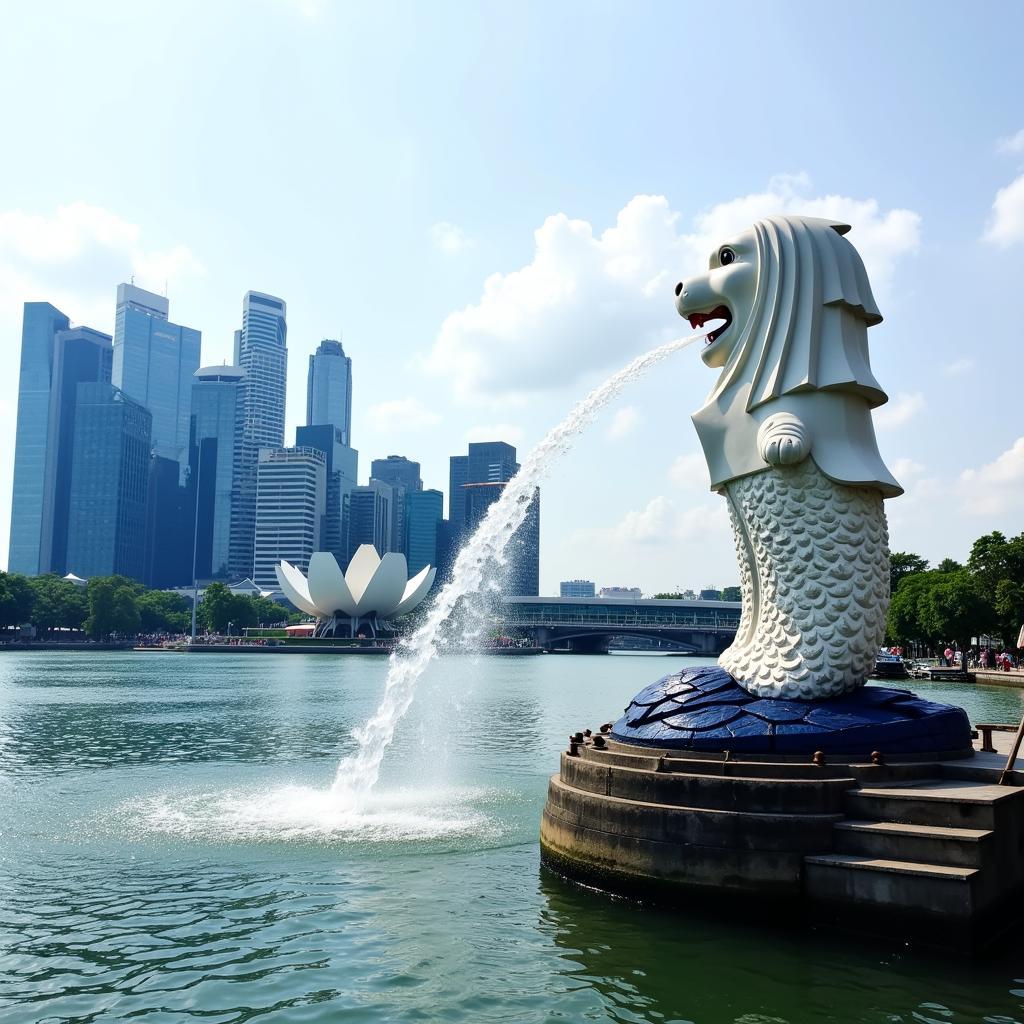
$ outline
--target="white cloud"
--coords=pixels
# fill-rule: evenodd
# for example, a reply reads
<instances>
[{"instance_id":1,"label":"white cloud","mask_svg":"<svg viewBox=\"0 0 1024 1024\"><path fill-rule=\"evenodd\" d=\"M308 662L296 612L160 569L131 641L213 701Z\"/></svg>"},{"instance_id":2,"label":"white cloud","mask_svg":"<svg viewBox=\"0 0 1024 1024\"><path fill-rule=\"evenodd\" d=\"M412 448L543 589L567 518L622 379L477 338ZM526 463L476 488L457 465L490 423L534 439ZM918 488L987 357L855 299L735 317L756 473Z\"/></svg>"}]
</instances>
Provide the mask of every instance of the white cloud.
<instances>
[{"instance_id":1,"label":"white cloud","mask_svg":"<svg viewBox=\"0 0 1024 1024\"><path fill-rule=\"evenodd\" d=\"M906 488L911 480L919 479L926 472L926 467L922 464L908 457L902 457L896 459L892 464L892 471L897 480Z\"/></svg>"},{"instance_id":2,"label":"white cloud","mask_svg":"<svg viewBox=\"0 0 1024 1024\"><path fill-rule=\"evenodd\" d=\"M994 516L1017 510L1024 510L1024 436L1018 438L1010 448L1001 454L992 462L977 469L967 469L962 472L958 482L966 511L977 515Z\"/></svg>"},{"instance_id":3,"label":"white cloud","mask_svg":"<svg viewBox=\"0 0 1024 1024\"><path fill-rule=\"evenodd\" d=\"M903 426L925 408L926 403L924 395L920 392L907 393L902 392L896 394L887 404L874 411L874 421L876 426L882 429L893 429Z\"/></svg>"},{"instance_id":4,"label":"white cloud","mask_svg":"<svg viewBox=\"0 0 1024 1024\"><path fill-rule=\"evenodd\" d=\"M1017 154L1024 153L1024 128L1011 135L1001 138L997 141L997 152L1004 154Z\"/></svg>"},{"instance_id":5,"label":"white cloud","mask_svg":"<svg viewBox=\"0 0 1024 1024\"><path fill-rule=\"evenodd\" d=\"M974 359L969 357L962 357L943 367L943 373L950 376L954 376L963 374L973 369L975 365Z\"/></svg>"},{"instance_id":6,"label":"white cloud","mask_svg":"<svg viewBox=\"0 0 1024 1024\"><path fill-rule=\"evenodd\" d=\"M629 405L617 410L606 432L606 437L610 440L620 440L631 434L642 418L635 406Z\"/></svg>"},{"instance_id":7,"label":"white cloud","mask_svg":"<svg viewBox=\"0 0 1024 1024\"><path fill-rule=\"evenodd\" d=\"M17 209L0 211L0 314L18 314L24 301L47 300L62 309L75 321L110 331L115 284L134 275L138 285L161 292L169 282L204 273L204 269L188 247L180 244L163 249L143 245L141 227L104 208L81 201L58 207L53 214L36 214Z\"/></svg>"},{"instance_id":8,"label":"white cloud","mask_svg":"<svg viewBox=\"0 0 1024 1024\"><path fill-rule=\"evenodd\" d=\"M429 408L416 397L387 400L370 406L366 412L372 428L378 433L398 433L427 428L438 424L441 420L441 416Z\"/></svg>"},{"instance_id":9,"label":"white cloud","mask_svg":"<svg viewBox=\"0 0 1024 1024\"><path fill-rule=\"evenodd\" d=\"M1007 247L1014 243L1024 241L1024 175L1021 175L1008 185L997 192L987 227L983 236L984 240L1003 247Z\"/></svg>"},{"instance_id":10,"label":"white cloud","mask_svg":"<svg viewBox=\"0 0 1024 1024\"><path fill-rule=\"evenodd\" d=\"M573 540L617 546L646 546L698 540L702 543L719 540L728 534L728 520L725 502L703 505L682 507L671 498L660 495L653 498L641 509L628 510L618 523L612 526L580 529L573 536Z\"/></svg>"},{"instance_id":11,"label":"white cloud","mask_svg":"<svg viewBox=\"0 0 1024 1024\"><path fill-rule=\"evenodd\" d=\"M693 452L688 454L677 456L668 470L668 476L672 483L681 488L696 488L703 491L708 491L710 487L710 477L705 456L700 452Z\"/></svg>"},{"instance_id":12,"label":"white cloud","mask_svg":"<svg viewBox=\"0 0 1024 1024\"><path fill-rule=\"evenodd\" d=\"M430 230L433 243L437 249L446 255L453 256L472 246L472 242L457 225L447 222L440 222L433 225Z\"/></svg>"},{"instance_id":13,"label":"white cloud","mask_svg":"<svg viewBox=\"0 0 1024 1024\"><path fill-rule=\"evenodd\" d=\"M484 424L471 426L463 435L467 443L480 442L486 442L498 440L513 444L519 444L525 435L521 427L507 423L498 423L496 424Z\"/></svg>"},{"instance_id":14,"label":"white cloud","mask_svg":"<svg viewBox=\"0 0 1024 1024\"><path fill-rule=\"evenodd\" d=\"M637 195L619 212L614 225L598 233L589 222L558 213L548 217L534 233L535 245L532 261L517 270L489 275L478 302L451 313L442 325L426 363L427 369L450 379L457 395L468 402L564 386L589 372L626 362L633 354L675 337L683 326L672 309L672 287L679 277L705 266L708 253L720 239L744 229L761 216L782 212L834 217L854 224L853 240L862 254L875 284L884 290L897 258L917 247L920 218L914 211L896 209L883 213L874 199L859 200L836 195L805 199L806 176L774 178L768 191L722 203L697 217L693 233L681 229L679 216L663 196Z\"/></svg>"}]
</instances>

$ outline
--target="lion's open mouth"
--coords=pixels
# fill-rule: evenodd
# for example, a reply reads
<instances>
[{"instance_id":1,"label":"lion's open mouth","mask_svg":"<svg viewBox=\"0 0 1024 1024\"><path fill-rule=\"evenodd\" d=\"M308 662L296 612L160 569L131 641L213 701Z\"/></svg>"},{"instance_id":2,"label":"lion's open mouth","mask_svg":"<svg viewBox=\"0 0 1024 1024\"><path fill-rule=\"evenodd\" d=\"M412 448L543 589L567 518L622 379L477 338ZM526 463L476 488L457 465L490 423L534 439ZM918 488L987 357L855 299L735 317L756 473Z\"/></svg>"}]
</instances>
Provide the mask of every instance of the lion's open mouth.
<instances>
[{"instance_id":1,"label":"lion's open mouth","mask_svg":"<svg viewBox=\"0 0 1024 1024\"><path fill-rule=\"evenodd\" d=\"M724 320L720 326L714 328L706 337L705 344L709 345L714 343L730 325L733 317L727 306L721 305L708 312L700 312L689 314L687 318L692 328L697 331L710 321Z\"/></svg>"}]
</instances>

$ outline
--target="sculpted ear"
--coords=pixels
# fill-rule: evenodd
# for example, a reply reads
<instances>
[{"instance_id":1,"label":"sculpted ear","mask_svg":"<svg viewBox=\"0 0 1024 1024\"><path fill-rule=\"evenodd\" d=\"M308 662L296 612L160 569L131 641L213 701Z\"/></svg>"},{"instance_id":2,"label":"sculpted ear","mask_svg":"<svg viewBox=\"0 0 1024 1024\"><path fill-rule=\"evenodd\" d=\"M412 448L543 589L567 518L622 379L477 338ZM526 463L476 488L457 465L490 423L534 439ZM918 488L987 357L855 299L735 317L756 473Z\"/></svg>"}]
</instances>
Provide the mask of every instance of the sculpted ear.
<instances>
[{"instance_id":1,"label":"sculpted ear","mask_svg":"<svg viewBox=\"0 0 1024 1024\"><path fill-rule=\"evenodd\" d=\"M839 235L846 235L851 229L851 225L839 222L835 222L830 225Z\"/></svg>"}]
</instances>

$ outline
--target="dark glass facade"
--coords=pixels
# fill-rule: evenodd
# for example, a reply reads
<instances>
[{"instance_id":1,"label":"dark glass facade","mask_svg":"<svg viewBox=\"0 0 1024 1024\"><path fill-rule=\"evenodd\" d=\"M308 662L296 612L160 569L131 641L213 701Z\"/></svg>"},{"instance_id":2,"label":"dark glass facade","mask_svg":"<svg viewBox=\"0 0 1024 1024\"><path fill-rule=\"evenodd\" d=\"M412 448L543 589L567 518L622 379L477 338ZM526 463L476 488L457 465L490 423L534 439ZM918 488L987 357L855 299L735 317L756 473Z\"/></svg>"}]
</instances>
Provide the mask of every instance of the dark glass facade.
<instances>
[{"instance_id":1,"label":"dark glass facade","mask_svg":"<svg viewBox=\"0 0 1024 1024\"><path fill-rule=\"evenodd\" d=\"M326 464L326 501L321 532L321 549L333 554L341 567L347 566L349 555L349 512L351 491L357 486L358 452L344 443L342 429L329 424L297 427L296 434L296 446L313 448L324 453Z\"/></svg>"},{"instance_id":2,"label":"dark glass facade","mask_svg":"<svg viewBox=\"0 0 1024 1024\"><path fill-rule=\"evenodd\" d=\"M180 469L178 461L154 454L150 457L147 493L143 581L151 588L169 588L189 585L192 581L193 504L190 498L190 488L179 485Z\"/></svg>"},{"instance_id":3,"label":"dark glass facade","mask_svg":"<svg viewBox=\"0 0 1024 1024\"><path fill-rule=\"evenodd\" d=\"M69 571L85 578L116 573L144 580L146 504L149 477L152 417L147 409L108 383L78 384L74 433L67 557Z\"/></svg>"},{"instance_id":4,"label":"dark glass facade","mask_svg":"<svg viewBox=\"0 0 1024 1024\"><path fill-rule=\"evenodd\" d=\"M48 302L32 302L24 304L14 465L8 571L34 575L41 571L40 563L46 466L49 437L50 396L55 334L71 326L68 317Z\"/></svg>"},{"instance_id":5,"label":"dark glass facade","mask_svg":"<svg viewBox=\"0 0 1024 1024\"><path fill-rule=\"evenodd\" d=\"M150 410L152 417L152 447L157 456L177 461L180 467L179 482L184 483L188 454L191 398L193 377L200 364L201 335L199 331L172 323L167 318L167 299L129 284L121 284L118 289L115 323L112 383L126 394Z\"/></svg>"},{"instance_id":6,"label":"dark glass facade","mask_svg":"<svg viewBox=\"0 0 1024 1024\"><path fill-rule=\"evenodd\" d=\"M112 351L111 336L88 328L77 328L56 333L55 340L48 431L49 444L47 454L40 561L40 571L67 574L67 539L71 505L70 498L75 417L78 385L82 383L110 383Z\"/></svg>"},{"instance_id":7,"label":"dark glass facade","mask_svg":"<svg viewBox=\"0 0 1024 1024\"><path fill-rule=\"evenodd\" d=\"M345 354L340 341L325 339L320 344L314 354L310 355L307 383L307 426L329 424L341 430L343 444L351 445L352 369L352 361Z\"/></svg>"},{"instance_id":8,"label":"dark glass facade","mask_svg":"<svg viewBox=\"0 0 1024 1024\"><path fill-rule=\"evenodd\" d=\"M410 578L428 565L438 567L438 534L443 515L443 495L439 490L429 489L418 491L407 492L405 498L406 504L405 527L406 525L405 550Z\"/></svg>"},{"instance_id":9,"label":"dark glass facade","mask_svg":"<svg viewBox=\"0 0 1024 1024\"><path fill-rule=\"evenodd\" d=\"M237 499L238 469L241 453L244 406L244 371L236 367L211 367L198 370L192 384L189 474L191 507L188 518L196 539L195 571L197 580L226 580L232 577L232 532L235 527L233 512Z\"/></svg>"},{"instance_id":10,"label":"dark glass facade","mask_svg":"<svg viewBox=\"0 0 1024 1024\"><path fill-rule=\"evenodd\" d=\"M371 464L371 477L393 486L400 486L407 492L421 491L423 487L420 463L412 461L403 456L389 455L386 459L374 459Z\"/></svg>"}]
</instances>

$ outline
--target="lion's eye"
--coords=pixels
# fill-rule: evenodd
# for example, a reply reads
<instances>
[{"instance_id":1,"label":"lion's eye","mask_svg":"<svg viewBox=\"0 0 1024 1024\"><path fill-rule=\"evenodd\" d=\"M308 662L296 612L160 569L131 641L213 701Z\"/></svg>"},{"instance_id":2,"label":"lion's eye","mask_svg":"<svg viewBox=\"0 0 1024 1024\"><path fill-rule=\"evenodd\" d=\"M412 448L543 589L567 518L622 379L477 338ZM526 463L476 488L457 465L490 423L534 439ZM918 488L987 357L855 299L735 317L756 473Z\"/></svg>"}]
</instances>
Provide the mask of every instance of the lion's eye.
<instances>
[{"instance_id":1,"label":"lion's eye","mask_svg":"<svg viewBox=\"0 0 1024 1024\"><path fill-rule=\"evenodd\" d=\"M720 266L726 266L731 264L736 260L736 255L735 251L728 247L723 247L720 251L718 255Z\"/></svg>"}]
</instances>

